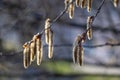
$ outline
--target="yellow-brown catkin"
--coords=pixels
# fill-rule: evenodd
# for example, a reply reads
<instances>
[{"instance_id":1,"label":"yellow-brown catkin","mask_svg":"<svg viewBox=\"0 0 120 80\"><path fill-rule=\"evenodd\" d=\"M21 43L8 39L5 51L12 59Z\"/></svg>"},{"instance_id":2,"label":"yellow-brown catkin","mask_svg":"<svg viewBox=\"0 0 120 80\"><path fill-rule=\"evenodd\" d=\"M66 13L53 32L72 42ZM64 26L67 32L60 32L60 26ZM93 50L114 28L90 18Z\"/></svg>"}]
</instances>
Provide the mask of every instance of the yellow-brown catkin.
<instances>
[{"instance_id":1,"label":"yellow-brown catkin","mask_svg":"<svg viewBox=\"0 0 120 80\"><path fill-rule=\"evenodd\" d=\"M34 35L32 41L31 39L30 49L31 53L30 54L30 58L31 62L35 60L36 54L36 41L37 37L38 36Z\"/></svg>"},{"instance_id":2,"label":"yellow-brown catkin","mask_svg":"<svg viewBox=\"0 0 120 80\"><path fill-rule=\"evenodd\" d=\"M76 7L79 7L81 3L80 0L76 0Z\"/></svg>"},{"instance_id":3,"label":"yellow-brown catkin","mask_svg":"<svg viewBox=\"0 0 120 80\"><path fill-rule=\"evenodd\" d=\"M37 55L37 65L40 65L42 60L43 54L43 47L41 37L38 33L36 43L37 52L36 57Z\"/></svg>"},{"instance_id":4,"label":"yellow-brown catkin","mask_svg":"<svg viewBox=\"0 0 120 80\"><path fill-rule=\"evenodd\" d=\"M78 48L79 50L78 45L77 45L73 47L73 56L72 54L73 58L73 62L76 63L77 63L78 53Z\"/></svg>"},{"instance_id":5,"label":"yellow-brown catkin","mask_svg":"<svg viewBox=\"0 0 120 80\"><path fill-rule=\"evenodd\" d=\"M50 60L53 56L53 33L50 29L49 32L49 38L48 51L48 58L50 58Z\"/></svg>"},{"instance_id":6,"label":"yellow-brown catkin","mask_svg":"<svg viewBox=\"0 0 120 80\"><path fill-rule=\"evenodd\" d=\"M68 9L69 13L69 17L71 20L74 16L74 3L72 2L69 6L69 11Z\"/></svg>"},{"instance_id":7,"label":"yellow-brown catkin","mask_svg":"<svg viewBox=\"0 0 120 80\"><path fill-rule=\"evenodd\" d=\"M71 0L64 0L65 8L66 9L70 1Z\"/></svg>"},{"instance_id":8,"label":"yellow-brown catkin","mask_svg":"<svg viewBox=\"0 0 120 80\"><path fill-rule=\"evenodd\" d=\"M78 46L80 42L81 38L82 37L78 35L75 40L73 46L73 56L72 54L73 58L73 62L76 63L77 63L78 59L78 52L79 46Z\"/></svg>"},{"instance_id":9,"label":"yellow-brown catkin","mask_svg":"<svg viewBox=\"0 0 120 80\"><path fill-rule=\"evenodd\" d=\"M87 11L90 12L91 11L92 3L93 0L88 0L87 5Z\"/></svg>"},{"instance_id":10,"label":"yellow-brown catkin","mask_svg":"<svg viewBox=\"0 0 120 80\"><path fill-rule=\"evenodd\" d=\"M119 3L119 0L113 0L113 3L115 7L117 7Z\"/></svg>"},{"instance_id":11,"label":"yellow-brown catkin","mask_svg":"<svg viewBox=\"0 0 120 80\"><path fill-rule=\"evenodd\" d=\"M85 8L87 3L87 1L86 0L82 0L81 3L81 8Z\"/></svg>"},{"instance_id":12,"label":"yellow-brown catkin","mask_svg":"<svg viewBox=\"0 0 120 80\"><path fill-rule=\"evenodd\" d=\"M80 66L82 66L83 62L83 60L84 50L82 46L80 44L79 49L79 54L78 52L79 56L78 54L79 58L78 57L79 62L78 60Z\"/></svg>"},{"instance_id":13,"label":"yellow-brown catkin","mask_svg":"<svg viewBox=\"0 0 120 80\"><path fill-rule=\"evenodd\" d=\"M91 40L92 38L92 28L91 26L87 32L88 39Z\"/></svg>"},{"instance_id":14,"label":"yellow-brown catkin","mask_svg":"<svg viewBox=\"0 0 120 80\"><path fill-rule=\"evenodd\" d=\"M87 36L90 41L92 38L92 26L91 28L93 20L93 16L88 16L87 21Z\"/></svg>"},{"instance_id":15,"label":"yellow-brown catkin","mask_svg":"<svg viewBox=\"0 0 120 80\"><path fill-rule=\"evenodd\" d=\"M36 50L35 45L36 44L35 41L31 41L30 48L31 53L30 54L30 58L31 62L35 60L35 55L36 51L35 48Z\"/></svg>"},{"instance_id":16,"label":"yellow-brown catkin","mask_svg":"<svg viewBox=\"0 0 120 80\"><path fill-rule=\"evenodd\" d=\"M69 8L68 5L69 5L71 0L65 0L64 3L65 4L65 9L67 9L66 13L68 13L69 12ZM68 8L67 7L68 7Z\"/></svg>"},{"instance_id":17,"label":"yellow-brown catkin","mask_svg":"<svg viewBox=\"0 0 120 80\"><path fill-rule=\"evenodd\" d=\"M25 43L23 46L24 49L23 54L23 62L24 68L28 68L28 67L30 64L30 55L29 57L30 52L30 48L28 43Z\"/></svg>"},{"instance_id":18,"label":"yellow-brown catkin","mask_svg":"<svg viewBox=\"0 0 120 80\"><path fill-rule=\"evenodd\" d=\"M45 40L48 45L49 43L49 31L50 23L50 19L48 19L50 18L46 19L45 24Z\"/></svg>"}]
</instances>

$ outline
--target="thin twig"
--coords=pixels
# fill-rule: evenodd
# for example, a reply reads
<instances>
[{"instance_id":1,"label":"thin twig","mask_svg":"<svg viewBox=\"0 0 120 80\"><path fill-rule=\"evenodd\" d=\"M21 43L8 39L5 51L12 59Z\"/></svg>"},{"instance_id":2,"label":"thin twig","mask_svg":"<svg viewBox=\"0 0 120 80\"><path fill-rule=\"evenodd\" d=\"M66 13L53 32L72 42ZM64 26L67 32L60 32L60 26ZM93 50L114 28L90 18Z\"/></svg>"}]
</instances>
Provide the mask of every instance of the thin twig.
<instances>
[{"instance_id":1,"label":"thin twig","mask_svg":"<svg viewBox=\"0 0 120 80\"><path fill-rule=\"evenodd\" d=\"M107 43L95 45L84 45L84 47L91 48L95 48L108 46L114 47L115 46L120 46L120 43L108 43L107 41Z\"/></svg>"},{"instance_id":2,"label":"thin twig","mask_svg":"<svg viewBox=\"0 0 120 80\"><path fill-rule=\"evenodd\" d=\"M105 1L106 0L103 0L97 10L96 15L95 13L94 18L93 22L95 19L98 15L99 14L102 7Z\"/></svg>"}]
</instances>

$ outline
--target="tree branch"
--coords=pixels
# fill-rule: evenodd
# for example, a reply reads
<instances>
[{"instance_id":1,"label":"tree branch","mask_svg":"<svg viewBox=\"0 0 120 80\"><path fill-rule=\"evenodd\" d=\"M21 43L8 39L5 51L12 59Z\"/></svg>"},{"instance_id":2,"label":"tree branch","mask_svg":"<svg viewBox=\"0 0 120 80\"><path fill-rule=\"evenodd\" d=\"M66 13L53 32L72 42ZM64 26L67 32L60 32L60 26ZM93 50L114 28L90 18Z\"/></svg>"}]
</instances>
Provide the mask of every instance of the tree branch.
<instances>
[{"instance_id":1,"label":"tree branch","mask_svg":"<svg viewBox=\"0 0 120 80\"><path fill-rule=\"evenodd\" d=\"M97 17L100 12L101 9L105 1L106 0L103 0L97 10L96 14L94 15L94 19Z\"/></svg>"}]
</instances>

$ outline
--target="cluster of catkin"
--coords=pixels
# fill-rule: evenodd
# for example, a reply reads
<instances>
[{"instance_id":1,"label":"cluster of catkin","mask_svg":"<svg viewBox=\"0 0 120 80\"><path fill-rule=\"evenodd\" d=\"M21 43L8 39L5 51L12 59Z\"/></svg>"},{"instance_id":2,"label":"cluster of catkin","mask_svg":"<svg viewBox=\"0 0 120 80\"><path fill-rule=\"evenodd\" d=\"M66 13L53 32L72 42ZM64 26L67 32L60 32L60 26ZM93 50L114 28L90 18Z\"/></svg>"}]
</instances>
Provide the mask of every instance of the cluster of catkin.
<instances>
[{"instance_id":1,"label":"cluster of catkin","mask_svg":"<svg viewBox=\"0 0 120 80\"><path fill-rule=\"evenodd\" d=\"M28 68L29 64L30 66L31 64L35 59L36 57L37 61L37 65L40 65L41 63L42 58L43 54L43 47L41 39L41 35L39 33L35 35L34 35L31 41L27 42L23 45L24 50L23 53L23 58L24 68Z\"/></svg>"},{"instance_id":2,"label":"cluster of catkin","mask_svg":"<svg viewBox=\"0 0 120 80\"><path fill-rule=\"evenodd\" d=\"M90 12L91 10L93 0L74 0L76 1L72 0L66 0L64 1L65 5L65 9L66 7L67 9L67 13L69 13L69 17L71 20L74 16L74 12L75 6L76 4L76 7L86 8L87 6L87 11ZM69 8L67 8L67 7L68 7Z\"/></svg>"},{"instance_id":3,"label":"cluster of catkin","mask_svg":"<svg viewBox=\"0 0 120 80\"><path fill-rule=\"evenodd\" d=\"M73 45L73 62L75 63L79 63L80 66L82 66L83 61L84 49L82 45L83 42L84 44L86 37L85 33L81 34L83 35L79 35L77 36Z\"/></svg>"},{"instance_id":4,"label":"cluster of catkin","mask_svg":"<svg viewBox=\"0 0 120 80\"><path fill-rule=\"evenodd\" d=\"M86 32L81 35L81 37L79 34L75 40L74 44L73 45L73 59L74 63L79 63L81 66L83 61L84 48L82 47L82 43L84 43L86 38L86 35L90 41L92 38L92 27L91 27L94 17L92 16L88 16L87 23L87 27ZM67 11L65 11L69 14L69 18L72 19L74 16L74 12L75 6L76 4L76 7L86 8L87 6L87 11L90 12L91 10L93 0L66 0L64 1L65 5L65 9L67 9Z\"/></svg>"},{"instance_id":5,"label":"cluster of catkin","mask_svg":"<svg viewBox=\"0 0 120 80\"><path fill-rule=\"evenodd\" d=\"M87 36L90 41L92 38L92 26L91 28L92 24L93 20L94 20L94 16L89 16L87 20L87 28L86 33L85 31L82 35L78 35L74 42L73 47L73 62L75 63L79 63L80 66L82 66L83 62L84 49L82 45L82 43L84 43L86 39Z\"/></svg>"},{"instance_id":6,"label":"cluster of catkin","mask_svg":"<svg viewBox=\"0 0 120 80\"><path fill-rule=\"evenodd\" d=\"M86 33L85 31L82 35L78 35L74 42L73 47L73 62L75 63L79 63L80 66L82 66L83 62L84 49L82 45L82 43L84 43L86 39L87 36L90 41L92 38L92 26L91 28L92 24L93 20L94 20L94 16L89 16L87 20L87 28Z\"/></svg>"},{"instance_id":7,"label":"cluster of catkin","mask_svg":"<svg viewBox=\"0 0 120 80\"><path fill-rule=\"evenodd\" d=\"M41 38L43 33L39 34L39 33L35 35L34 35L31 41L27 42L23 45L24 50L23 53L23 60L24 68L28 68L29 64L30 66L31 64L36 58L37 64L38 65L40 65L42 60L43 54L43 47ZM88 16L87 21L87 28L85 32L81 35L78 35L73 45L73 59L74 63L79 63L80 67L83 63L83 61L84 49L82 45L85 42L86 38L87 37L90 41L92 38L92 24L94 20L94 16ZM64 1L65 5L65 9L68 10L65 12L69 14L69 18L72 19L74 16L74 12L75 6L76 4L76 7L86 8L87 6L87 11L90 12L91 10L93 0L66 0ZM53 31L51 29L51 21L48 17L45 22L45 30L44 28L45 36L45 41L48 46L48 58L52 58L53 56ZM119 0L112 0L115 7L117 7L119 3Z\"/></svg>"},{"instance_id":8,"label":"cluster of catkin","mask_svg":"<svg viewBox=\"0 0 120 80\"><path fill-rule=\"evenodd\" d=\"M24 68L28 68L29 64L30 66L31 64L35 59L36 57L37 65L40 65L42 60L43 54L43 50L42 39L41 41L42 34L37 33L39 34L34 35L31 41L27 42L23 45L24 50L23 53L23 60ZM46 19L45 24L45 40L47 45L48 43L48 58L52 58L53 56L53 33L51 29L50 28L50 19L48 19L50 18Z\"/></svg>"}]
</instances>

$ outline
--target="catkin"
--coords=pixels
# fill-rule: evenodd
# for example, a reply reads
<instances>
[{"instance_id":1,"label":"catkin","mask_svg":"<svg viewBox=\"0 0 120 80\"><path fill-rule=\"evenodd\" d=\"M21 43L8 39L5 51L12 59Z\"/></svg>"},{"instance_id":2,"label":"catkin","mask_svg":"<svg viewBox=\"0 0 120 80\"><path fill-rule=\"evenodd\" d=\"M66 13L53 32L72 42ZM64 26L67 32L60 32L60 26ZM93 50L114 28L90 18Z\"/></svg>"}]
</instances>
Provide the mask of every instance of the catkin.
<instances>
[{"instance_id":1,"label":"catkin","mask_svg":"<svg viewBox=\"0 0 120 80\"><path fill-rule=\"evenodd\" d=\"M91 40L92 38L92 29L91 26L87 32L88 39Z\"/></svg>"},{"instance_id":2,"label":"catkin","mask_svg":"<svg viewBox=\"0 0 120 80\"><path fill-rule=\"evenodd\" d=\"M50 23L50 19L48 19L50 18L46 19L45 24L45 40L48 45L49 43L49 31Z\"/></svg>"},{"instance_id":3,"label":"catkin","mask_svg":"<svg viewBox=\"0 0 120 80\"><path fill-rule=\"evenodd\" d=\"M30 57L31 62L35 60L36 54L36 41L37 37L38 36L34 35L31 41L30 48L31 52Z\"/></svg>"},{"instance_id":4,"label":"catkin","mask_svg":"<svg viewBox=\"0 0 120 80\"><path fill-rule=\"evenodd\" d=\"M74 16L74 3L72 2L69 6L69 11L68 9L69 13L69 17L71 20Z\"/></svg>"},{"instance_id":5,"label":"catkin","mask_svg":"<svg viewBox=\"0 0 120 80\"><path fill-rule=\"evenodd\" d=\"M36 53L35 46L35 41L31 41L30 47L31 53L30 54L30 58L31 62L35 60L35 51Z\"/></svg>"},{"instance_id":6,"label":"catkin","mask_svg":"<svg viewBox=\"0 0 120 80\"><path fill-rule=\"evenodd\" d=\"M76 63L77 63L77 58L78 54L77 56L78 52L78 45L77 45L73 47L73 56L72 54L73 58L73 62Z\"/></svg>"},{"instance_id":7,"label":"catkin","mask_svg":"<svg viewBox=\"0 0 120 80\"><path fill-rule=\"evenodd\" d=\"M65 0L64 3L65 4L65 9L67 9L66 13L68 13L69 12L69 8L68 5L70 4L70 0ZM68 8L67 7L68 7Z\"/></svg>"},{"instance_id":8,"label":"catkin","mask_svg":"<svg viewBox=\"0 0 120 80\"><path fill-rule=\"evenodd\" d=\"M78 51L79 49L78 53L79 51L78 55L79 53L78 57L79 55L78 60L80 61L78 61L80 66L82 66L83 62L83 60L84 50L82 46L80 44Z\"/></svg>"},{"instance_id":9,"label":"catkin","mask_svg":"<svg viewBox=\"0 0 120 80\"><path fill-rule=\"evenodd\" d=\"M50 60L53 56L53 33L50 29L49 32L49 38L48 51L48 58L50 58Z\"/></svg>"},{"instance_id":10,"label":"catkin","mask_svg":"<svg viewBox=\"0 0 120 80\"><path fill-rule=\"evenodd\" d=\"M81 3L81 8L85 8L86 6L87 1L86 0L82 0Z\"/></svg>"},{"instance_id":11,"label":"catkin","mask_svg":"<svg viewBox=\"0 0 120 80\"><path fill-rule=\"evenodd\" d=\"M115 7L117 7L119 3L119 0L113 0L113 3Z\"/></svg>"},{"instance_id":12,"label":"catkin","mask_svg":"<svg viewBox=\"0 0 120 80\"><path fill-rule=\"evenodd\" d=\"M91 27L93 20L93 16L88 16L87 21L87 35L89 40L93 39L92 38L92 27Z\"/></svg>"},{"instance_id":13,"label":"catkin","mask_svg":"<svg viewBox=\"0 0 120 80\"><path fill-rule=\"evenodd\" d=\"M79 7L80 5L80 0L76 0L76 7Z\"/></svg>"},{"instance_id":14,"label":"catkin","mask_svg":"<svg viewBox=\"0 0 120 80\"><path fill-rule=\"evenodd\" d=\"M66 9L70 1L71 0L64 0L65 8Z\"/></svg>"},{"instance_id":15,"label":"catkin","mask_svg":"<svg viewBox=\"0 0 120 80\"><path fill-rule=\"evenodd\" d=\"M92 0L88 0L87 5L87 11L90 12L91 10L92 4Z\"/></svg>"},{"instance_id":16,"label":"catkin","mask_svg":"<svg viewBox=\"0 0 120 80\"><path fill-rule=\"evenodd\" d=\"M23 58L24 68L28 68L28 67L30 64L30 48L28 43L25 43L23 46L24 49L23 54Z\"/></svg>"},{"instance_id":17,"label":"catkin","mask_svg":"<svg viewBox=\"0 0 120 80\"><path fill-rule=\"evenodd\" d=\"M78 35L75 40L73 46L73 56L72 54L73 58L73 62L76 63L77 63L78 59L77 61L78 57L77 59L78 55L77 56L78 52L78 46L81 42L80 43L81 39L81 37L82 36Z\"/></svg>"},{"instance_id":18,"label":"catkin","mask_svg":"<svg viewBox=\"0 0 120 80\"><path fill-rule=\"evenodd\" d=\"M42 60L43 52L43 47L41 39L41 37L38 33L36 41L36 45L37 51L36 50L37 54L36 57L37 55L37 65L40 65Z\"/></svg>"}]
</instances>

